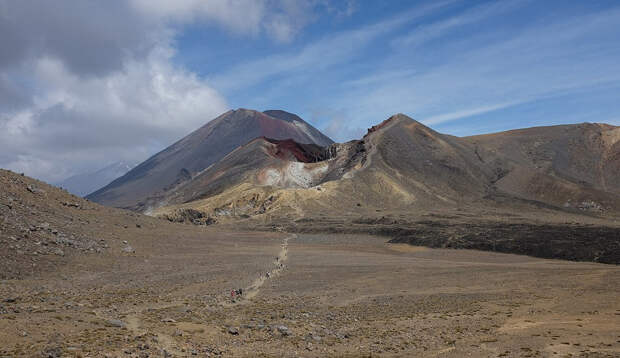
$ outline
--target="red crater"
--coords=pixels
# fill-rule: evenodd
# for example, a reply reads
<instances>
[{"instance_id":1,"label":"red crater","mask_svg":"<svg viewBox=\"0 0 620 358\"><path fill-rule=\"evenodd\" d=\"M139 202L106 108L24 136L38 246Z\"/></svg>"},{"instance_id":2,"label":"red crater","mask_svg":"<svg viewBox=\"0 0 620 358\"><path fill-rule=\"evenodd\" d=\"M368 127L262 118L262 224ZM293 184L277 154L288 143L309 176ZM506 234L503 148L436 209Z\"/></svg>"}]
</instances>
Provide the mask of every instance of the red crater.
<instances>
[{"instance_id":1,"label":"red crater","mask_svg":"<svg viewBox=\"0 0 620 358\"><path fill-rule=\"evenodd\" d=\"M300 162L310 163L317 162L329 159L329 152L326 148L312 144L304 144L296 142L291 139L280 140L264 137L261 138L273 144L270 154L280 159L287 160L295 159Z\"/></svg>"}]
</instances>

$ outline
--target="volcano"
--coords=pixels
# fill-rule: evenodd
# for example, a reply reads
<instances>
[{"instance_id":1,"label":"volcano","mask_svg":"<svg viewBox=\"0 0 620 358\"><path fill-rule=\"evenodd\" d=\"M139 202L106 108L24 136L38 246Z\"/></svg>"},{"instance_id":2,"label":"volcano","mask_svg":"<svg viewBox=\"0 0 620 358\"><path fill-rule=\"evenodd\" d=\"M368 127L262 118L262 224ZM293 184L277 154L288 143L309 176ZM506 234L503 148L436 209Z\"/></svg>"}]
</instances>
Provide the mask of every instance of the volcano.
<instances>
[{"instance_id":1,"label":"volcano","mask_svg":"<svg viewBox=\"0 0 620 358\"><path fill-rule=\"evenodd\" d=\"M331 145L333 141L296 115L280 110L271 110L263 112L245 109L239 109L226 112L172 145L153 156L110 184L87 196L91 200L109 206L139 210L146 210L145 202L147 198L163 195L180 184L189 180L198 173L220 160L236 148L258 137L264 136L275 139L290 139L302 144Z\"/></svg>"}]
</instances>

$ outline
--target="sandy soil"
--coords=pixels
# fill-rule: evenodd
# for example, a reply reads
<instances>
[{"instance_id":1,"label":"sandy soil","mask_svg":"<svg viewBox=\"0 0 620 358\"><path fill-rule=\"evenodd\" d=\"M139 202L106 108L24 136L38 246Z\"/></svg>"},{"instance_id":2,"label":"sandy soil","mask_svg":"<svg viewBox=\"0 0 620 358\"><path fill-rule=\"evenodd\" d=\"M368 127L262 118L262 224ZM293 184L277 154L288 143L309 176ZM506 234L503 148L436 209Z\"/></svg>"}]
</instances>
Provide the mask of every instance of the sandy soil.
<instances>
[{"instance_id":1,"label":"sandy soil","mask_svg":"<svg viewBox=\"0 0 620 358\"><path fill-rule=\"evenodd\" d=\"M539 259L523 256L464 250L418 248L401 244L387 244L385 238L359 235L292 235L281 233L224 232L181 224L139 231L129 243L137 252L127 254L115 249L103 255L77 255L57 270L21 280L0 281L0 357L73 357L297 356L548 357L620 357L620 266ZM243 288L246 294L232 301L230 289Z\"/></svg>"}]
</instances>

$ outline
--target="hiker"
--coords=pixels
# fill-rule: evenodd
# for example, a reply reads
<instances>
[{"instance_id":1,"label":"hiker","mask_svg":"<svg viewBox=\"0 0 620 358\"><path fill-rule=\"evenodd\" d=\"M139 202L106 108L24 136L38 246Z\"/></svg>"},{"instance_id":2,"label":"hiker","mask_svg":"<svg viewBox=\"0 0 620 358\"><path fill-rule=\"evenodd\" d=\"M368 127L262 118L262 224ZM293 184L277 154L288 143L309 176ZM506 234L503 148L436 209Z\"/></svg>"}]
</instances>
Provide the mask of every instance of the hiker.
<instances>
[{"instance_id":1,"label":"hiker","mask_svg":"<svg viewBox=\"0 0 620 358\"><path fill-rule=\"evenodd\" d=\"M233 299L234 301L235 293L236 293L234 289L232 290L231 291L231 299Z\"/></svg>"},{"instance_id":2,"label":"hiker","mask_svg":"<svg viewBox=\"0 0 620 358\"><path fill-rule=\"evenodd\" d=\"M240 296L242 296L243 292L242 288L240 288L237 290L237 294Z\"/></svg>"}]
</instances>

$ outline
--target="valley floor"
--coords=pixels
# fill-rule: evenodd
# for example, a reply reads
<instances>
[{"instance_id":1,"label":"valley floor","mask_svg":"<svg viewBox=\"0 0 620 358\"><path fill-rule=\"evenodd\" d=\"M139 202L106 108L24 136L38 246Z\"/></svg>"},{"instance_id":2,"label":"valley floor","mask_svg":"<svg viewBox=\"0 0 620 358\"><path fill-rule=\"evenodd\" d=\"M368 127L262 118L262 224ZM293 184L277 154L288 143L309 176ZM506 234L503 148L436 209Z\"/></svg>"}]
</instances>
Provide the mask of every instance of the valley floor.
<instances>
[{"instance_id":1,"label":"valley floor","mask_svg":"<svg viewBox=\"0 0 620 358\"><path fill-rule=\"evenodd\" d=\"M292 235L281 233L225 232L186 225L166 225L164 229L146 232L129 243L137 252L76 256L58 270L22 280L0 281L0 357L74 357L297 356L546 357L620 357L620 266L551 260L479 251L423 248L404 244L387 244L385 238L359 235ZM230 291L241 287L245 291L242 299L231 300Z\"/></svg>"}]
</instances>

